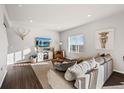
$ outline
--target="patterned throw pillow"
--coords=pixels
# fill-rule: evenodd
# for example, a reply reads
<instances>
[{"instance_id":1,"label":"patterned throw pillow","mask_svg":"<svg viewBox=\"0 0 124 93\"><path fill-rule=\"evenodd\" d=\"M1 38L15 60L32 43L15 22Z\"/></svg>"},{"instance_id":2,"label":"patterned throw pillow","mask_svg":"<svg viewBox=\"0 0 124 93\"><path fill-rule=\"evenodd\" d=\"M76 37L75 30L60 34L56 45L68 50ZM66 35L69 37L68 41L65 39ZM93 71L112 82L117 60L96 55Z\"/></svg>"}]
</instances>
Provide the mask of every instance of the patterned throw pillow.
<instances>
[{"instance_id":1,"label":"patterned throw pillow","mask_svg":"<svg viewBox=\"0 0 124 93\"><path fill-rule=\"evenodd\" d=\"M72 65L74 66L69 67L65 73L65 79L69 81L77 80L75 79L82 76L83 76L88 72L92 70L96 67L96 62L93 60L89 60L91 61L84 61L78 64Z\"/></svg>"}]
</instances>

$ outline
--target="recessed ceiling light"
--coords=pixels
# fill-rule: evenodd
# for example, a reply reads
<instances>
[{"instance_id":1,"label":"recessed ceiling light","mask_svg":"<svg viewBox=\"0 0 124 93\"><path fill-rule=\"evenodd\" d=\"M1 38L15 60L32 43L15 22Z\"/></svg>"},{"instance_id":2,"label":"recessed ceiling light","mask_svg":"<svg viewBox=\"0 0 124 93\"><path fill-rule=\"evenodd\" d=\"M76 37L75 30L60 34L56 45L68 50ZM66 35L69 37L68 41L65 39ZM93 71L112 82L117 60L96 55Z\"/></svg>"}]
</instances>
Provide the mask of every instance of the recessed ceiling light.
<instances>
[{"instance_id":1,"label":"recessed ceiling light","mask_svg":"<svg viewBox=\"0 0 124 93\"><path fill-rule=\"evenodd\" d=\"M30 23L34 22L32 21L34 20L30 20Z\"/></svg>"},{"instance_id":2,"label":"recessed ceiling light","mask_svg":"<svg viewBox=\"0 0 124 93\"><path fill-rule=\"evenodd\" d=\"M89 14L86 16L90 17L93 16Z\"/></svg>"},{"instance_id":3,"label":"recessed ceiling light","mask_svg":"<svg viewBox=\"0 0 124 93\"><path fill-rule=\"evenodd\" d=\"M22 7L24 5L20 4L19 3L18 7Z\"/></svg>"}]
</instances>

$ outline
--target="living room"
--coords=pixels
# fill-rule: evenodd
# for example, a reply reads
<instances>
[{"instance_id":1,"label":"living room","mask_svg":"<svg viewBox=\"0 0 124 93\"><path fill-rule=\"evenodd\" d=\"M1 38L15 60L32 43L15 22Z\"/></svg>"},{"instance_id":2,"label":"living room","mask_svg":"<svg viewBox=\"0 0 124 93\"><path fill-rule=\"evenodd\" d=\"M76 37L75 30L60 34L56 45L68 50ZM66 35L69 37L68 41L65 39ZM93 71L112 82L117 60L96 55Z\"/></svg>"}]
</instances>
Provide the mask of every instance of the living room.
<instances>
[{"instance_id":1,"label":"living room","mask_svg":"<svg viewBox=\"0 0 124 93\"><path fill-rule=\"evenodd\" d=\"M0 7L0 11L2 11L0 14L0 28L1 30L0 35L1 39L0 48L0 58L1 62L0 69L0 85L2 89L36 89L34 88L43 89L105 89L124 89L124 73L123 62L124 58L123 49L124 43L123 45L124 36L123 38L124 10L124 5L112 4L79 4L81 5L76 4L70 5L72 4L51 4L30 4L2 4ZM16 74L18 78L14 79ZM30 74L32 77L31 79Z\"/></svg>"}]
</instances>

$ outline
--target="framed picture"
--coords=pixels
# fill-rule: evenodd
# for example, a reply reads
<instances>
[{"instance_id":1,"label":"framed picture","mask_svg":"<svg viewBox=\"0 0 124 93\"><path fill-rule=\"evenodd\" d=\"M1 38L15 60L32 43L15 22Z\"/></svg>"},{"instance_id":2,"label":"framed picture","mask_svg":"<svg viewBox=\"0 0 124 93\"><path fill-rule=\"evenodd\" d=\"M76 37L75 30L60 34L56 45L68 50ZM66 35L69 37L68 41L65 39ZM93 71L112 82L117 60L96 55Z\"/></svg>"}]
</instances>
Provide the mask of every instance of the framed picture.
<instances>
[{"instance_id":1,"label":"framed picture","mask_svg":"<svg viewBox=\"0 0 124 93\"><path fill-rule=\"evenodd\" d=\"M113 28L109 28L107 29L101 29L96 31L96 49L105 49L112 50L114 47L114 29Z\"/></svg>"}]
</instances>

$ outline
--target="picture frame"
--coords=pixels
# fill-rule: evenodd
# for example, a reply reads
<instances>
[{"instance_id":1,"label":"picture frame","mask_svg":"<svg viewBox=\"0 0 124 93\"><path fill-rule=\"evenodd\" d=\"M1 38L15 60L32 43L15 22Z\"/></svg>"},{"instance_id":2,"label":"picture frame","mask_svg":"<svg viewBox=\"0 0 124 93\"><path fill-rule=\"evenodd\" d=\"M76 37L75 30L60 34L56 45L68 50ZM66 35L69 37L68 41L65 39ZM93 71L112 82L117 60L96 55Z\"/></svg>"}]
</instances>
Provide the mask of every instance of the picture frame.
<instances>
[{"instance_id":1,"label":"picture frame","mask_svg":"<svg viewBox=\"0 0 124 93\"><path fill-rule=\"evenodd\" d=\"M104 49L105 51L105 49L109 50L113 50L114 48L114 28L107 28L103 29L100 29L96 31L96 41L95 39L96 43L96 49Z\"/></svg>"}]
</instances>

